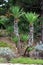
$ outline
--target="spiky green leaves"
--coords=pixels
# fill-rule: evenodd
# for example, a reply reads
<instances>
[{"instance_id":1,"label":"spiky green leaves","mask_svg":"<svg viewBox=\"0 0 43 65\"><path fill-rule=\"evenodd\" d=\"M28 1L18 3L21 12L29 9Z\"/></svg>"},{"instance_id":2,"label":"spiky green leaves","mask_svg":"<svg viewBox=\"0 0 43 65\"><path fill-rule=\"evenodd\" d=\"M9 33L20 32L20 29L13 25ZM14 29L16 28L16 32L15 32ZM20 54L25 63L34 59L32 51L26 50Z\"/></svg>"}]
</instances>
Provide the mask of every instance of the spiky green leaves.
<instances>
[{"instance_id":1,"label":"spiky green leaves","mask_svg":"<svg viewBox=\"0 0 43 65\"><path fill-rule=\"evenodd\" d=\"M4 24L7 20L8 22L8 18L5 16L0 16L0 24Z\"/></svg>"},{"instance_id":2,"label":"spiky green leaves","mask_svg":"<svg viewBox=\"0 0 43 65\"><path fill-rule=\"evenodd\" d=\"M12 6L10 9L10 10L13 14L14 18L17 19L19 18L24 14L23 9L22 9L18 6Z\"/></svg>"},{"instance_id":3,"label":"spiky green leaves","mask_svg":"<svg viewBox=\"0 0 43 65\"><path fill-rule=\"evenodd\" d=\"M28 22L32 24L37 20L39 15L38 15L35 13L29 12L31 13L27 12L25 15L26 18Z\"/></svg>"}]
</instances>

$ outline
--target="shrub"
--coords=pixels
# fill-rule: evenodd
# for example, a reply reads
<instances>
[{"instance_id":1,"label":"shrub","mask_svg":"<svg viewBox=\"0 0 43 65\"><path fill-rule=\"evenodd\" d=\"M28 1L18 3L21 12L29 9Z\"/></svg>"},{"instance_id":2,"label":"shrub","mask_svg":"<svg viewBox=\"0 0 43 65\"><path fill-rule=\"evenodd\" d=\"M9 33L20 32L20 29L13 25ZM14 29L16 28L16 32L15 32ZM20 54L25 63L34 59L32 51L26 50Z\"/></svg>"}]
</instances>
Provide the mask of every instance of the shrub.
<instances>
[{"instance_id":1,"label":"shrub","mask_svg":"<svg viewBox=\"0 0 43 65\"><path fill-rule=\"evenodd\" d=\"M10 25L5 29L7 30L7 34L11 36L11 35L13 32L13 26L10 26Z\"/></svg>"},{"instance_id":2,"label":"shrub","mask_svg":"<svg viewBox=\"0 0 43 65\"><path fill-rule=\"evenodd\" d=\"M20 41L27 42L29 38L30 37L26 34L22 34L20 38L22 40Z\"/></svg>"},{"instance_id":3,"label":"shrub","mask_svg":"<svg viewBox=\"0 0 43 65\"><path fill-rule=\"evenodd\" d=\"M35 48L33 47L31 47L27 49L27 51L31 51Z\"/></svg>"},{"instance_id":4,"label":"shrub","mask_svg":"<svg viewBox=\"0 0 43 65\"><path fill-rule=\"evenodd\" d=\"M17 45L19 39L17 38L19 37L16 36L12 37L13 43L14 41Z\"/></svg>"}]
</instances>

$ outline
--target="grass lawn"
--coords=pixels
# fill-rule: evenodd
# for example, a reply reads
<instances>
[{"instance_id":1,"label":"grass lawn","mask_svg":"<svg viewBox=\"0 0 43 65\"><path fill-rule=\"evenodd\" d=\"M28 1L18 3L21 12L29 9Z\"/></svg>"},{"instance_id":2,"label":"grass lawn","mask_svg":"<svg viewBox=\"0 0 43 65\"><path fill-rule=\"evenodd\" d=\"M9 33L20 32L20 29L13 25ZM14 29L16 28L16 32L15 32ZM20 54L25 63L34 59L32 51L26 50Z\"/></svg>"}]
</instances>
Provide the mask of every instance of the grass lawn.
<instances>
[{"instance_id":1,"label":"grass lawn","mask_svg":"<svg viewBox=\"0 0 43 65\"><path fill-rule=\"evenodd\" d=\"M27 58L23 57L18 58L12 59L11 58L10 63L16 63L27 64L43 64L43 60L41 59L33 59L29 58L25 57Z\"/></svg>"}]
</instances>

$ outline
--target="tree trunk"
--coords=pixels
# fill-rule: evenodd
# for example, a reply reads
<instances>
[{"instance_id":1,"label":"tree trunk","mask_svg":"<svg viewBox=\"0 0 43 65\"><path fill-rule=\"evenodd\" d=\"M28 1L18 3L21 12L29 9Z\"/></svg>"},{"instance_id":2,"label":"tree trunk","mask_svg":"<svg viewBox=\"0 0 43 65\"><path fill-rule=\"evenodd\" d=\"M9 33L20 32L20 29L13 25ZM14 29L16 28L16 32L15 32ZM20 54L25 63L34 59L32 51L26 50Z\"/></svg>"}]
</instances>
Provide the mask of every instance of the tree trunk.
<instances>
[{"instance_id":1,"label":"tree trunk","mask_svg":"<svg viewBox=\"0 0 43 65\"><path fill-rule=\"evenodd\" d=\"M43 41L43 0L41 0L41 13L42 21L41 19L42 25L42 43Z\"/></svg>"},{"instance_id":2,"label":"tree trunk","mask_svg":"<svg viewBox=\"0 0 43 65\"><path fill-rule=\"evenodd\" d=\"M29 58L29 53L28 48L29 48L31 47L27 47L25 51L23 56L26 56L26 52L28 52L28 56Z\"/></svg>"},{"instance_id":3,"label":"tree trunk","mask_svg":"<svg viewBox=\"0 0 43 65\"><path fill-rule=\"evenodd\" d=\"M43 20L41 20L42 25L41 23L42 33L41 31L42 42L43 44ZM43 17L43 15L40 16Z\"/></svg>"},{"instance_id":4,"label":"tree trunk","mask_svg":"<svg viewBox=\"0 0 43 65\"><path fill-rule=\"evenodd\" d=\"M14 34L18 37L19 37L18 28L18 22L14 21Z\"/></svg>"},{"instance_id":5,"label":"tree trunk","mask_svg":"<svg viewBox=\"0 0 43 65\"><path fill-rule=\"evenodd\" d=\"M31 24L30 27L30 31L29 36L30 34L29 41L28 43L30 44L27 45L31 46L32 45L34 40L33 39L34 34L33 36L34 29L33 24Z\"/></svg>"},{"instance_id":6,"label":"tree trunk","mask_svg":"<svg viewBox=\"0 0 43 65\"><path fill-rule=\"evenodd\" d=\"M29 28L30 30L29 36L31 36L29 38L28 45L25 51L24 55L24 57L26 53L28 49L28 48L32 47L32 46L34 42L34 28L32 23Z\"/></svg>"},{"instance_id":7,"label":"tree trunk","mask_svg":"<svg viewBox=\"0 0 43 65\"><path fill-rule=\"evenodd\" d=\"M21 46L19 34L18 27L18 21L16 19L14 22L14 33L18 38L18 44L17 45L18 51L21 55Z\"/></svg>"}]
</instances>

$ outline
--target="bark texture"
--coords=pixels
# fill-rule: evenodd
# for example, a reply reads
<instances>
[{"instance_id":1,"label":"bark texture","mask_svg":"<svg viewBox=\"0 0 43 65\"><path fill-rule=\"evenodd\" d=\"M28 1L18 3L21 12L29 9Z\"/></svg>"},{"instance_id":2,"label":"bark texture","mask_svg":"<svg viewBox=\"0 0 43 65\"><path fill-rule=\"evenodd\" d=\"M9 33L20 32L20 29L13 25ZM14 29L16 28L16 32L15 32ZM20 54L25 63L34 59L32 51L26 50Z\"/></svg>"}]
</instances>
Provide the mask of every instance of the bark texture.
<instances>
[{"instance_id":1,"label":"bark texture","mask_svg":"<svg viewBox=\"0 0 43 65\"><path fill-rule=\"evenodd\" d=\"M18 44L17 45L18 51L20 54L21 56L21 46L19 34L18 27L18 21L16 19L14 22L14 33L18 38Z\"/></svg>"},{"instance_id":2,"label":"bark texture","mask_svg":"<svg viewBox=\"0 0 43 65\"><path fill-rule=\"evenodd\" d=\"M31 46L32 45L34 41L33 40L34 32L34 28L32 23L29 28L30 30L30 34L29 32L30 37L29 38L29 43L28 41L29 44L27 45Z\"/></svg>"},{"instance_id":3,"label":"bark texture","mask_svg":"<svg viewBox=\"0 0 43 65\"><path fill-rule=\"evenodd\" d=\"M18 22L14 21L14 34L17 36L19 36L18 29Z\"/></svg>"}]
</instances>

